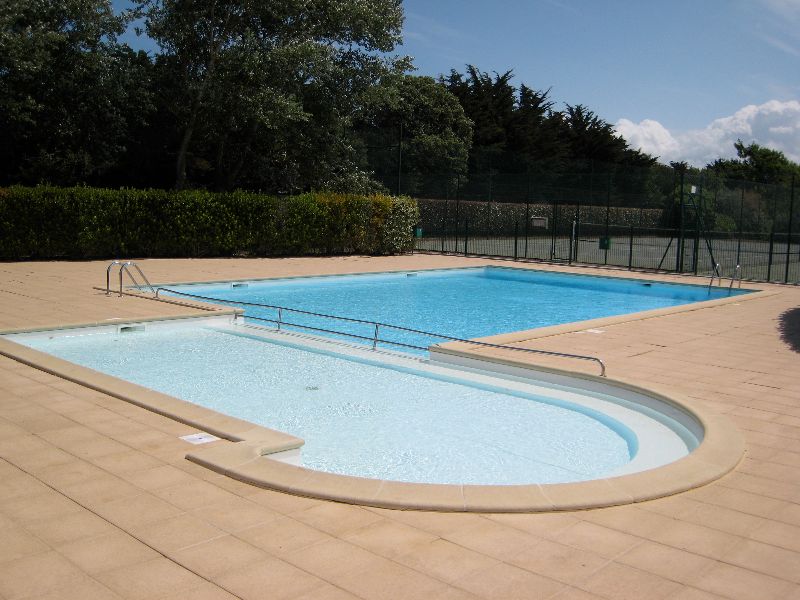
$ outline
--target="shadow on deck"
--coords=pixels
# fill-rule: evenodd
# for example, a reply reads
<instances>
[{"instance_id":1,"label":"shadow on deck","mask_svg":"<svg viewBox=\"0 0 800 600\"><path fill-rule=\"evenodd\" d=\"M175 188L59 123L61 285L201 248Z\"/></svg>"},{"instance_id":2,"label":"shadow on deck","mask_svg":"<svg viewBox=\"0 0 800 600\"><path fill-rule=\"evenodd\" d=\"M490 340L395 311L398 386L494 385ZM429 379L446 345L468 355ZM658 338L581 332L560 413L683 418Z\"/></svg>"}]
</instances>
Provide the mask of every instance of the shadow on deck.
<instances>
[{"instance_id":1,"label":"shadow on deck","mask_svg":"<svg viewBox=\"0 0 800 600\"><path fill-rule=\"evenodd\" d=\"M779 327L781 338L794 351L800 353L800 306L786 311L779 316Z\"/></svg>"}]
</instances>

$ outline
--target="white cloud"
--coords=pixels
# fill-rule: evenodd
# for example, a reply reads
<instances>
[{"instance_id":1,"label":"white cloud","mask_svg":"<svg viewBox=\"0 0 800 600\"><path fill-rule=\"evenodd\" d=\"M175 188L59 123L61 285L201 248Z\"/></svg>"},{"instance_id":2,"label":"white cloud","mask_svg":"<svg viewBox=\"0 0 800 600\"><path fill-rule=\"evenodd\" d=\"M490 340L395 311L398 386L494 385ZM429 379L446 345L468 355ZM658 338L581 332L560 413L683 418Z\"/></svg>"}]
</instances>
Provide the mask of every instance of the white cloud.
<instances>
[{"instance_id":1,"label":"white cloud","mask_svg":"<svg viewBox=\"0 0 800 600\"><path fill-rule=\"evenodd\" d=\"M735 156L734 143L740 138L746 145L752 142L783 152L791 161L800 162L800 101L795 100L785 101L772 100L763 104L745 106L732 115L715 120L704 128L680 132L671 132L657 121L648 119L635 123L627 119L621 119L614 125L617 132L625 138L630 146L659 157L661 162L684 161L696 166L702 166L719 158L729 158Z\"/></svg>"},{"instance_id":2,"label":"white cloud","mask_svg":"<svg viewBox=\"0 0 800 600\"><path fill-rule=\"evenodd\" d=\"M800 1L796 0L761 0L763 5L768 9L785 19L795 20L800 18Z\"/></svg>"},{"instance_id":3,"label":"white cloud","mask_svg":"<svg viewBox=\"0 0 800 600\"><path fill-rule=\"evenodd\" d=\"M581 13L577 8L566 3L560 0L543 0L548 4L557 8L571 13L577 15Z\"/></svg>"},{"instance_id":4,"label":"white cloud","mask_svg":"<svg viewBox=\"0 0 800 600\"><path fill-rule=\"evenodd\" d=\"M754 36L774 48L795 58L800 57L800 0L759 0L755 7L758 12L754 16L752 23L752 29ZM760 4L761 11L757 10Z\"/></svg>"},{"instance_id":5,"label":"white cloud","mask_svg":"<svg viewBox=\"0 0 800 600\"><path fill-rule=\"evenodd\" d=\"M616 123L615 128L618 133L623 136L632 148L640 149L648 153L660 156L667 156L671 157L680 154L680 144L662 124L655 120L645 119L638 124L623 118Z\"/></svg>"},{"instance_id":6,"label":"white cloud","mask_svg":"<svg viewBox=\"0 0 800 600\"><path fill-rule=\"evenodd\" d=\"M457 29L444 25L437 20L416 12L405 12L405 25L403 33L404 36L428 42L436 42L440 43L444 39L448 39L455 40L464 38L464 33Z\"/></svg>"},{"instance_id":7,"label":"white cloud","mask_svg":"<svg viewBox=\"0 0 800 600\"><path fill-rule=\"evenodd\" d=\"M761 34L760 38L773 47L791 56L800 57L800 49L799 49L791 44L775 37L765 34Z\"/></svg>"}]
</instances>

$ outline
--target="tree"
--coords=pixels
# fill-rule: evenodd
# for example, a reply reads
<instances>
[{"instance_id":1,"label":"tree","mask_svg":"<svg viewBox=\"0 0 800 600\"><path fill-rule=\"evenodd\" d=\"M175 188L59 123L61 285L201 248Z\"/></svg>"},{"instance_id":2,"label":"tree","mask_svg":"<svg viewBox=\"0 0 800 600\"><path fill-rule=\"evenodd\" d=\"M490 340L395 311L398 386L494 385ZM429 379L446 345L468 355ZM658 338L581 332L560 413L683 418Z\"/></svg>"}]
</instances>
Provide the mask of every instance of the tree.
<instances>
[{"instance_id":1,"label":"tree","mask_svg":"<svg viewBox=\"0 0 800 600\"><path fill-rule=\"evenodd\" d=\"M519 92L519 100L510 125L508 135L508 151L510 155L507 161L512 164L516 161L519 165L517 169L530 173L558 172L566 155L567 149L560 135L562 124L560 115L553 112L554 103L549 97L549 91L538 91L521 84Z\"/></svg>"},{"instance_id":2,"label":"tree","mask_svg":"<svg viewBox=\"0 0 800 600\"><path fill-rule=\"evenodd\" d=\"M357 0L284 0L268 2L256 0L135 0L149 36L161 47L160 66L171 74L175 86L167 99L180 131L175 152L175 187L186 187L189 166L212 172L217 187L232 187L243 177L259 179L253 167L272 169L263 181L277 188L308 187L334 176L340 158L346 162L349 146L338 134L344 130L363 89L396 64L397 60L385 57L399 41L403 17L400 0L376 0L368 3Z\"/></svg>"},{"instance_id":3,"label":"tree","mask_svg":"<svg viewBox=\"0 0 800 600\"><path fill-rule=\"evenodd\" d=\"M1 179L7 182L72 184L97 181L114 166L118 158L126 150L130 129L140 123L150 108L149 89L141 83L150 64L146 56L116 42L116 36L124 30L125 18L115 15L108 0L67 0L60 2L38 1L4 3L0 9L0 131L4 132L0 147Z\"/></svg>"},{"instance_id":4,"label":"tree","mask_svg":"<svg viewBox=\"0 0 800 600\"><path fill-rule=\"evenodd\" d=\"M510 82L514 74L510 70L502 74L494 73L494 77L469 64L465 75L452 70L447 78L440 79L447 89L459 99L466 115L473 123L473 149L470 156L470 172L488 172L504 164L502 158L507 150L508 133L512 123L516 106L516 91Z\"/></svg>"},{"instance_id":5,"label":"tree","mask_svg":"<svg viewBox=\"0 0 800 600\"><path fill-rule=\"evenodd\" d=\"M610 173L624 167L637 172L625 174L629 186L641 185L646 178L648 169L655 161L653 157L629 148L625 140L615 132L612 126L582 104L568 106L562 111L553 110L555 103L549 98L550 90L538 91L522 84L518 91L512 84L513 72L488 74L469 64L464 75L452 69L448 77L439 79L460 101L466 114L474 123L473 146L470 158L470 172L475 173L499 172L510 173L534 173L540 178L547 174L551 180L558 174L567 171L572 175L591 171L595 163Z\"/></svg>"},{"instance_id":6,"label":"tree","mask_svg":"<svg viewBox=\"0 0 800 600\"><path fill-rule=\"evenodd\" d=\"M746 146L740 139L734 145L737 152L738 159L718 159L706 167L725 178L769 184L786 184L790 182L793 175L796 177L800 176L800 165L792 162L782 152L767 148L753 142Z\"/></svg>"},{"instance_id":7,"label":"tree","mask_svg":"<svg viewBox=\"0 0 800 600\"><path fill-rule=\"evenodd\" d=\"M602 164L614 164L621 161L627 148L627 144L621 136L617 135L612 126L586 107L580 104L574 106L567 104L565 109L562 113L562 134L567 143L570 158L577 163L585 164L593 161Z\"/></svg>"},{"instance_id":8,"label":"tree","mask_svg":"<svg viewBox=\"0 0 800 600\"><path fill-rule=\"evenodd\" d=\"M382 175L382 180L392 189L397 181L398 161L402 159L402 191L409 193L417 191L420 182L427 177L445 175L453 177L466 174L473 127L457 98L450 93L446 87L432 78L401 74L394 74L383 78L378 86L373 87L365 103L358 129L362 137L371 170Z\"/></svg>"},{"instance_id":9,"label":"tree","mask_svg":"<svg viewBox=\"0 0 800 600\"><path fill-rule=\"evenodd\" d=\"M734 145L737 152L737 159L719 159L707 165L706 187L714 192L717 223L735 224L740 231L768 231L788 228L790 187L794 178L800 181L800 165L792 162L781 152L761 146L753 142L747 146L739 139Z\"/></svg>"}]
</instances>

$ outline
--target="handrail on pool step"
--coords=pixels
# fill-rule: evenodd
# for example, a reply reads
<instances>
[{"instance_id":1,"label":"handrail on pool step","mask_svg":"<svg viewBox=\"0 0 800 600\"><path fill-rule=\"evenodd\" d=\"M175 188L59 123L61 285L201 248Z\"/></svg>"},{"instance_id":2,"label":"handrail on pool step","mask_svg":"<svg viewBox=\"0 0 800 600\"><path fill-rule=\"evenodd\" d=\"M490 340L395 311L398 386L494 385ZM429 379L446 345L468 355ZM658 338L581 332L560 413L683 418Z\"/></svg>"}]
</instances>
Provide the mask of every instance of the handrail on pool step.
<instances>
[{"instance_id":1,"label":"handrail on pool step","mask_svg":"<svg viewBox=\"0 0 800 600\"><path fill-rule=\"evenodd\" d=\"M482 347L522 352L596 362L601 370L600 377L606 377L606 365L600 358L592 356L518 347L459 338L447 335L435 333L379 322L332 315L266 304L216 298L187 293L163 287L155 288L155 295L157 299L161 291L198 300L271 309L277 311L277 319L271 319L246 315L245 318L276 324L278 331L283 326L295 327L307 330L333 334L372 342L372 350L376 349L379 343L421 350L425 351L429 348L380 338L379 334L381 328L395 330L448 341L464 343ZM284 321L283 312L287 312L373 326L373 336L367 336Z\"/></svg>"},{"instance_id":2,"label":"handrail on pool step","mask_svg":"<svg viewBox=\"0 0 800 600\"><path fill-rule=\"evenodd\" d=\"M106 295L110 295L110 272L115 265L119 265L119 296L123 296L123 273L127 273L137 290L145 286L149 288L151 293L157 294L156 290L152 286L140 267L135 262L129 261L123 262L118 260L114 260L107 266L107 276ZM133 267L139 274L143 281L141 285L130 270Z\"/></svg>"}]
</instances>

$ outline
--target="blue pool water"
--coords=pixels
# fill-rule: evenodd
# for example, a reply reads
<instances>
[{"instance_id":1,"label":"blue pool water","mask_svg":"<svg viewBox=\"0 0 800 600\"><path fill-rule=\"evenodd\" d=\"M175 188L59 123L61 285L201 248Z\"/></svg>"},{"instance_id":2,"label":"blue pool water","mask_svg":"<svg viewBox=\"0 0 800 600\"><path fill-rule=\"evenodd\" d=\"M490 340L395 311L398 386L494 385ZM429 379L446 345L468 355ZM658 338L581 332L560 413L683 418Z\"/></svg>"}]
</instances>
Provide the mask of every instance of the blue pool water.
<instances>
[{"instance_id":1,"label":"blue pool water","mask_svg":"<svg viewBox=\"0 0 800 600\"><path fill-rule=\"evenodd\" d=\"M568 401L527 394L490 385L476 385L340 355L271 342L232 330L201 327L149 327L144 333L80 332L70 335L24 337L17 341L70 361L222 412L304 438L303 466L335 473L412 482L498 484L553 483L597 478L629 463L637 448L636 434L617 420Z\"/></svg>"},{"instance_id":2,"label":"blue pool water","mask_svg":"<svg viewBox=\"0 0 800 600\"><path fill-rule=\"evenodd\" d=\"M283 279L235 284L231 283L203 285L171 286L175 290L231 302L241 301L300 309L307 311L378 322L468 339L547 326L681 305L739 294L747 291L715 287L664 283L497 267L412 272ZM370 325L349 323L284 312L282 320L322 329L334 329L372 338L375 329ZM424 347L441 340L383 328L380 333L381 338ZM276 319L278 311L254 307L245 307L248 316Z\"/></svg>"}]
</instances>

